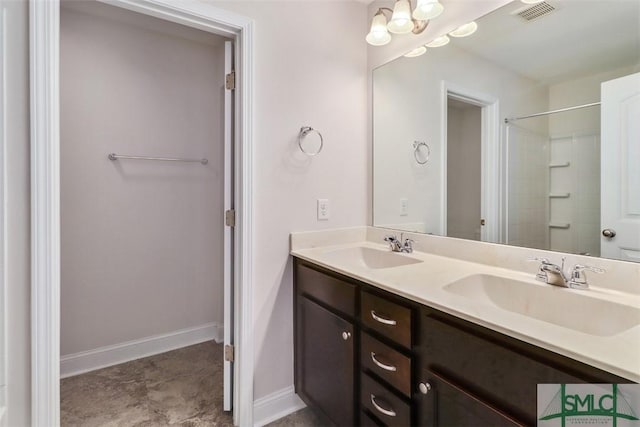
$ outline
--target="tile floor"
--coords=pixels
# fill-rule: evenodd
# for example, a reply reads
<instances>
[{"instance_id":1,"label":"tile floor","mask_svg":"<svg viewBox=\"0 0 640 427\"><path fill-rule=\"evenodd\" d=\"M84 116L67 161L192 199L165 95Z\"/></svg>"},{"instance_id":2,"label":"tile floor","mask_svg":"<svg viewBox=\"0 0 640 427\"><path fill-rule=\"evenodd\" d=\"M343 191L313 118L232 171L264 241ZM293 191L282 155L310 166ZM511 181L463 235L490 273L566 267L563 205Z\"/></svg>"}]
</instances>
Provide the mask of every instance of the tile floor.
<instances>
[{"instance_id":1,"label":"tile floor","mask_svg":"<svg viewBox=\"0 0 640 427\"><path fill-rule=\"evenodd\" d=\"M222 410L222 344L207 342L61 380L61 423L63 427L95 427L99 426L120 427L136 426L140 427L179 426L186 427L233 426L231 416ZM320 420L308 409L304 409L271 424L272 427L302 427L321 426Z\"/></svg>"}]
</instances>

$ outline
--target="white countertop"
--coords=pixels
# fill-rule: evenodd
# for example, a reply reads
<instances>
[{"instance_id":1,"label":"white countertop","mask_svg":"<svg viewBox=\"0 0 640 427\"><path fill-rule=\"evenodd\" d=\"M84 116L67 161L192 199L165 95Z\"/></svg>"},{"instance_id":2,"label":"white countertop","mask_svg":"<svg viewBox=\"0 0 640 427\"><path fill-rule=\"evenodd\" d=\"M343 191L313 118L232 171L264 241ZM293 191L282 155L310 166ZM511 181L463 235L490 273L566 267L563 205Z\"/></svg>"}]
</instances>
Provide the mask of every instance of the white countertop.
<instances>
[{"instance_id":1,"label":"white countertop","mask_svg":"<svg viewBox=\"0 0 640 427\"><path fill-rule=\"evenodd\" d=\"M351 230L351 236L330 240L339 244L326 245L327 235L312 244L306 234L294 242L296 234L292 234L292 255L430 307L434 308L480 325L636 382L640 382L640 324L612 336L601 336L584 333L496 307L478 303L474 300L455 294L444 289L449 284L473 274L487 274L531 283L532 286L550 286L554 292L582 293L582 295L633 307L640 307L640 295L595 287L585 290L576 290L541 284L530 273L416 251L409 255L397 254L418 259L423 262L391 268L374 269L331 256L332 251L354 247L367 247L375 249L388 250L388 246L367 241L364 234ZM574 307L564 307L568 310L581 310L580 305ZM594 312L594 316L603 315Z\"/></svg>"}]
</instances>

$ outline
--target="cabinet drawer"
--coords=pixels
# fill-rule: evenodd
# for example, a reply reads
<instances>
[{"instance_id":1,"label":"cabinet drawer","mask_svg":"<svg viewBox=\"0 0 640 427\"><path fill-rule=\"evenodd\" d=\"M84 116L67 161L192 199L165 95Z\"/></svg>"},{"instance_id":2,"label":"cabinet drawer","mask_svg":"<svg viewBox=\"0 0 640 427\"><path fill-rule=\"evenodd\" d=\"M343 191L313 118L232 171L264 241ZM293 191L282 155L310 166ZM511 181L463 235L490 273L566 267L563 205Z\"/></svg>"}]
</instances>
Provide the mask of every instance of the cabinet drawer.
<instances>
[{"instance_id":1,"label":"cabinet drawer","mask_svg":"<svg viewBox=\"0 0 640 427\"><path fill-rule=\"evenodd\" d=\"M364 325L375 330L401 345L409 349L411 348L411 309L407 307L385 299L367 292L362 292L361 307L361 311L362 321Z\"/></svg>"},{"instance_id":2,"label":"cabinet drawer","mask_svg":"<svg viewBox=\"0 0 640 427\"><path fill-rule=\"evenodd\" d=\"M355 316L356 296L357 286L343 281L298 263L296 263L296 281L299 292L310 296L350 316Z\"/></svg>"},{"instance_id":3,"label":"cabinet drawer","mask_svg":"<svg viewBox=\"0 0 640 427\"><path fill-rule=\"evenodd\" d=\"M375 419L366 412L365 413L364 411L360 413L360 427L378 427L381 425Z\"/></svg>"},{"instance_id":4,"label":"cabinet drawer","mask_svg":"<svg viewBox=\"0 0 640 427\"><path fill-rule=\"evenodd\" d=\"M361 337L361 362L363 369L376 374L408 397L411 397L411 358L404 355L379 341L366 333L363 333Z\"/></svg>"},{"instance_id":5,"label":"cabinet drawer","mask_svg":"<svg viewBox=\"0 0 640 427\"><path fill-rule=\"evenodd\" d=\"M365 374L361 375L361 404L387 426L411 426L411 411L409 405L390 391L384 386Z\"/></svg>"}]
</instances>

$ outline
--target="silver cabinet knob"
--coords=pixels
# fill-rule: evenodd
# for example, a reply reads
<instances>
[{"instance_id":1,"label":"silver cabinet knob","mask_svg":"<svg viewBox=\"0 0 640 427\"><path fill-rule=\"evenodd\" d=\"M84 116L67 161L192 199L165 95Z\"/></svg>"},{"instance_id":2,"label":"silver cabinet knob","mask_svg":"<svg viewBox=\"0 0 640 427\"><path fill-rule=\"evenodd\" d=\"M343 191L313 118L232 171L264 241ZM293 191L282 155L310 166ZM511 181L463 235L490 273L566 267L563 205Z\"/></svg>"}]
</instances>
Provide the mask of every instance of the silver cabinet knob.
<instances>
[{"instance_id":1,"label":"silver cabinet knob","mask_svg":"<svg viewBox=\"0 0 640 427\"><path fill-rule=\"evenodd\" d=\"M419 384L418 388L421 393L426 395L431 389L431 385L427 382L423 382Z\"/></svg>"},{"instance_id":2,"label":"silver cabinet knob","mask_svg":"<svg viewBox=\"0 0 640 427\"><path fill-rule=\"evenodd\" d=\"M343 340L347 340L351 337L351 333L349 332L344 331L343 333L342 331L342 336Z\"/></svg>"},{"instance_id":3,"label":"silver cabinet knob","mask_svg":"<svg viewBox=\"0 0 640 427\"><path fill-rule=\"evenodd\" d=\"M602 235L607 238L612 238L616 236L616 231L612 229L607 229L609 228L602 230Z\"/></svg>"}]
</instances>

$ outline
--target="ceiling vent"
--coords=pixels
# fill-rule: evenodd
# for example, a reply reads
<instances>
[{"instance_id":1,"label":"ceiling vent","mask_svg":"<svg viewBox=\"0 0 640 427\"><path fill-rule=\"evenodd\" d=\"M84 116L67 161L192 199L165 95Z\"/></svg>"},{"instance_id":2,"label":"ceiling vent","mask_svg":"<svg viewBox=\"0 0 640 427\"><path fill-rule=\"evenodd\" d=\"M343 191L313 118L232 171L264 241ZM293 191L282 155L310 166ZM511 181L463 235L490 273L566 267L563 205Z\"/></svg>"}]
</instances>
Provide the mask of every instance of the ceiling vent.
<instances>
[{"instance_id":1,"label":"ceiling vent","mask_svg":"<svg viewBox=\"0 0 640 427\"><path fill-rule=\"evenodd\" d=\"M550 4L545 1L531 6L521 10L516 13L520 17L527 21L531 21L542 17L547 15L557 9Z\"/></svg>"}]
</instances>

